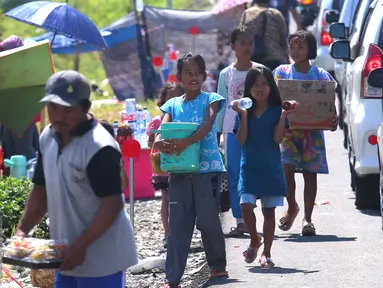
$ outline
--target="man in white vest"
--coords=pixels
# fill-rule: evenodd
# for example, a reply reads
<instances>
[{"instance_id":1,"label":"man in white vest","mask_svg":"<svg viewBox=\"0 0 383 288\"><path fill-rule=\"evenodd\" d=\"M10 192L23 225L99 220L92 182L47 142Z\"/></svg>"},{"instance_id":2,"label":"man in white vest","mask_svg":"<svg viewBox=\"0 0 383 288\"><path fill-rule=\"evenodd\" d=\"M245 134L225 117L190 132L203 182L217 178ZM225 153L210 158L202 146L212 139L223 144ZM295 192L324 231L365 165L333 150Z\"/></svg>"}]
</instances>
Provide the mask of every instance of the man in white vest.
<instances>
[{"instance_id":1,"label":"man in white vest","mask_svg":"<svg viewBox=\"0 0 383 288\"><path fill-rule=\"evenodd\" d=\"M112 137L89 113L91 103L89 99L91 94L89 82L84 76L74 71L62 71L50 76L46 86L46 95L41 101L47 104L48 112L51 125L45 128L40 137L40 148L33 181L34 185L16 234L20 236L26 236L48 211L50 234L52 239L67 239L70 244L63 263L56 275L55 288L104 288L125 287L125 270L138 262L133 230L124 208L124 202L121 187L120 165L121 155L118 145Z\"/></svg>"}]
</instances>

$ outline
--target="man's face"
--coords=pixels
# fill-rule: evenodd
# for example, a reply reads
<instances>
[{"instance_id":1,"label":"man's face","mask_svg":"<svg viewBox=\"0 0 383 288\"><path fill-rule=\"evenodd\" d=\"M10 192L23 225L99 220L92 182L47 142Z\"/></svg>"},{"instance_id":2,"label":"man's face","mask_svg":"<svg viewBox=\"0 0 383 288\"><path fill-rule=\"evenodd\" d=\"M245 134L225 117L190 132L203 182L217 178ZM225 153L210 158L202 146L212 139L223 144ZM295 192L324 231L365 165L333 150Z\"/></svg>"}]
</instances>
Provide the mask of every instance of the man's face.
<instances>
[{"instance_id":1,"label":"man's face","mask_svg":"<svg viewBox=\"0 0 383 288\"><path fill-rule=\"evenodd\" d=\"M50 122L57 133L62 134L69 134L73 132L79 125L83 121L84 113L83 109L80 105L76 105L72 107L67 107L63 106L53 103L49 103L47 105Z\"/></svg>"}]
</instances>

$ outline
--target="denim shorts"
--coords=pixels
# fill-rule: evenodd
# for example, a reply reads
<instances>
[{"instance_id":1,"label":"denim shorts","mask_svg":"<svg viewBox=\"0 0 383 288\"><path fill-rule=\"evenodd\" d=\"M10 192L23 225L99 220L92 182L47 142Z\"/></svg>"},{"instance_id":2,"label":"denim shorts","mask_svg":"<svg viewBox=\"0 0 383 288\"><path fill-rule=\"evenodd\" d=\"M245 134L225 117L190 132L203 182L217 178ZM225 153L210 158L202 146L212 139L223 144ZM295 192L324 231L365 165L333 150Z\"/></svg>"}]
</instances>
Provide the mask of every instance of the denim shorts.
<instances>
[{"instance_id":1,"label":"denim shorts","mask_svg":"<svg viewBox=\"0 0 383 288\"><path fill-rule=\"evenodd\" d=\"M105 287L112 288L125 288L125 271L121 271L112 275L101 277L76 277L68 276L64 275L59 272L56 272L55 284L54 287L57 288L107 288Z\"/></svg>"},{"instance_id":2,"label":"denim shorts","mask_svg":"<svg viewBox=\"0 0 383 288\"><path fill-rule=\"evenodd\" d=\"M245 193L240 196L240 204L251 204L257 207L256 202L258 198L261 202L261 207L264 208L272 208L280 206L284 206L284 197L282 196L266 196L258 197L254 195L246 193Z\"/></svg>"}]
</instances>

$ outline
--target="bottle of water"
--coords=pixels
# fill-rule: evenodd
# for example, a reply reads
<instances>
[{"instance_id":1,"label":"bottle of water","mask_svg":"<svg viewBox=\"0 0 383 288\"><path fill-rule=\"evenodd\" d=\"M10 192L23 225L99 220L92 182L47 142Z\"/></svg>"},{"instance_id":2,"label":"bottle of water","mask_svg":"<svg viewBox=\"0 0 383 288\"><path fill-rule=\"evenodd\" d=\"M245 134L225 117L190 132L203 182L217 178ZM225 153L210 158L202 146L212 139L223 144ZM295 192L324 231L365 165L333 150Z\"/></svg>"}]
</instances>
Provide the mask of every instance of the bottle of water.
<instances>
[{"instance_id":1,"label":"bottle of water","mask_svg":"<svg viewBox=\"0 0 383 288\"><path fill-rule=\"evenodd\" d=\"M146 129L148 125L152 118L150 112L149 113L148 108L144 108L144 112L143 110L145 117L145 127Z\"/></svg>"},{"instance_id":2,"label":"bottle of water","mask_svg":"<svg viewBox=\"0 0 383 288\"><path fill-rule=\"evenodd\" d=\"M137 129L141 132L139 133L144 133L146 129L145 120L145 116L142 109L139 109L137 113Z\"/></svg>"},{"instance_id":3,"label":"bottle of water","mask_svg":"<svg viewBox=\"0 0 383 288\"><path fill-rule=\"evenodd\" d=\"M137 127L136 120L129 120L128 123L129 127L132 129L132 133L135 134L136 134L137 130Z\"/></svg>"},{"instance_id":4,"label":"bottle of water","mask_svg":"<svg viewBox=\"0 0 383 288\"><path fill-rule=\"evenodd\" d=\"M232 107L236 100L237 102L238 100L238 107L242 109L248 109L253 106L253 102L250 98L246 97L245 97L240 99L231 101L230 106L229 104L229 109L233 110Z\"/></svg>"},{"instance_id":5,"label":"bottle of water","mask_svg":"<svg viewBox=\"0 0 383 288\"><path fill-rule=\"evenodd\" d=\"M114 121L113 125L113 129L114 131L116 137L117 135L117 134L119 126L118 121Z\"/></svg>"}]
</instances>

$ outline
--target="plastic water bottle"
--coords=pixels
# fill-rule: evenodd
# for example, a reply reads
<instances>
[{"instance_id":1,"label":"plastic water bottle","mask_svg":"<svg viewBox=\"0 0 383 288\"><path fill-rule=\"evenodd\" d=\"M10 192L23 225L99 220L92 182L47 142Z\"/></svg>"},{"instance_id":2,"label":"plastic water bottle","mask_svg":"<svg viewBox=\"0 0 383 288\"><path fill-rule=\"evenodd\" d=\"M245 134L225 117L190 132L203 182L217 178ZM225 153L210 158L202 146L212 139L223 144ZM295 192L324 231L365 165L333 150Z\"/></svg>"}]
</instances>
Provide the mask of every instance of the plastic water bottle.
<instances>
[{"instance_id":1,"label":"plastic water bottle","mask_svg":"<svg viewBox=\"0 0 383 288\"><path fill-rule=\"evenodd\" d=\"M145 117L145 129L146 129L149 123L152 119L150 112L149 113L148 108L144 108L144 112L143 110Z\"/></svg>"},{"instance_id":2,"label":"plastic water bottle","mask_svg":"<svg viewBox=\"0 0 383 288\"><path fill-rule=\"evenodd\" d=\"M145 116L142 109L139 109L137 113L137 126L139 127L137 127L140 132L140 133L144 133L146 129L146 123L145 125L146 119L145 121Z\"/></svg>"},{"instance_id":3,"label":"plastic water bottle","mask_svg":"<svg viewBox=\"0 0 383 288\"><path fill-rule=\"evenodd\" d=\"M134 98L130 98L125 100L125 109L127 113L127 114L134 113L137 111L136 103L136 99Z\"/></svg>"},{"instance_id":4,"label":"plastic water bottle","mask_svg":"<svg viewBox=\"0 0 383 288\"><path fill-rule=\"evenodd\" d=\"M253 106L253 102L250 98L246 97L245 97L240 99L231 101L230 106L229 104L229 109L233 110L232 107L236 100L237 102L238 100L238 107L242 109L248 109Z\"/></svg>"},{"instance_id":5,"label":"plastic water bottle","mask_svg":"<svg viewBox=\"0 0 383 288\"><path fill-rule=\"evenodd\" d=\"M132 133L135 134L136 134L137 130L137 124L135 118L134 120L130 120L129 119L128 124L132 130Z\"/></svg>"},{"instance_id":6,"label":"plastic water bottle","mask_svg":"<svg viewBox=\"0 0 383 288\"><path fill-rule=\"evenodd\" d=\"M118 121L114 121L113 126L114 132L116 136L118 131L119 126Z\"/></svg>"}]
</instances>

